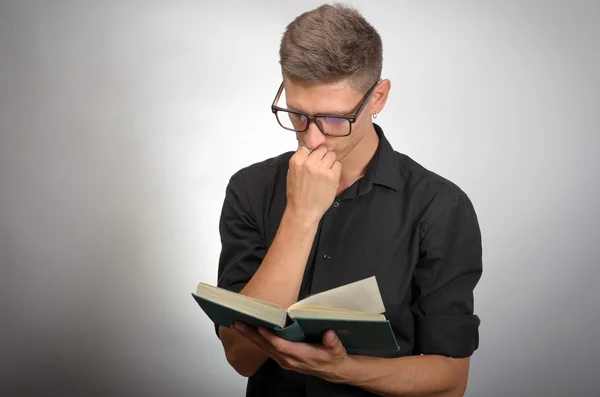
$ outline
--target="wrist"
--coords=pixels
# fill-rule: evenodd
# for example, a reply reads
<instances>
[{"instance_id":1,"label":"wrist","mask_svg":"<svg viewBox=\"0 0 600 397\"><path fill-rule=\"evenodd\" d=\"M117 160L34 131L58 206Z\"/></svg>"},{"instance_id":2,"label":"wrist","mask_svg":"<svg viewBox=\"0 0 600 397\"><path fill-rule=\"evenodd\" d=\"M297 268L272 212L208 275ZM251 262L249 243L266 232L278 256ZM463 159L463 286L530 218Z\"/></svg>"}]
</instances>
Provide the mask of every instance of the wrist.
<instances>
[{"instance_id":1,"label":"wrist","mask_svg":"<svg viewBox=\"0 0 600 397\"><path fill-rule=\"evenodd\" d=\"M344 361L337 366L332 382L346 384L352 384L356 382L361 372L361 364L359 359L355 356L347 355Z\"/></svg>"},{"instance_id":2,"label":"wrist","mask_svg":"<svg viewBox=\"0 0 600 397\"><path fill-rule=\"evenodd\" d=\"M320 218L311 217L309 216L303 216L299 214L288 206L287 206L284 212L281 223L292 226L296 230L300 230L308 232L313 229L317 230Z\"/></svg>"}]
</instances>

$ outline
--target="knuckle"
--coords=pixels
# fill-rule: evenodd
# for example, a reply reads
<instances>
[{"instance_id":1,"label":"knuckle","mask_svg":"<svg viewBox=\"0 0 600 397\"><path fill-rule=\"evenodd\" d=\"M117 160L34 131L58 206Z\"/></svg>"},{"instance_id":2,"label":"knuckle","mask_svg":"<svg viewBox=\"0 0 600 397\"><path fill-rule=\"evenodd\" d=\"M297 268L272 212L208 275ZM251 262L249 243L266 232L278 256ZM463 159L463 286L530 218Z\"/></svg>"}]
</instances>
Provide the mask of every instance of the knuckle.
<instances>
[{"instance_id":1,"label":"knuckle","mask_svg":"<svg viewBox=\"0 0 600 397\"><path fill-rule=\"evenodd\" d=\"M278 352L283 353L285 352L285 348L281 341L279 340L274 340L276 341L272 341L271 343L274 349Z\"/></svg>"},{"instance_id":2,"label":"knuckle","mask_svg":"<svg viewBox=\"0 0 600 397\"><path fill-rule=\"evenodd\" d=\"M295 366L294 365L291 359L287 358L286 358L282 360L283 368L286 369L291 369Z\"/></svg>"},{"instance_id":3,"label":"knuckle","mask_svg":"<svg viewBox=\"0 0 600 397\"><path fill-rule=\"evenodd\" d=\"M283 344L282 344L278 347L278 351L282 354L286 355L289 354L289 349L287 345Z\"/></svg>"}]
</instances>

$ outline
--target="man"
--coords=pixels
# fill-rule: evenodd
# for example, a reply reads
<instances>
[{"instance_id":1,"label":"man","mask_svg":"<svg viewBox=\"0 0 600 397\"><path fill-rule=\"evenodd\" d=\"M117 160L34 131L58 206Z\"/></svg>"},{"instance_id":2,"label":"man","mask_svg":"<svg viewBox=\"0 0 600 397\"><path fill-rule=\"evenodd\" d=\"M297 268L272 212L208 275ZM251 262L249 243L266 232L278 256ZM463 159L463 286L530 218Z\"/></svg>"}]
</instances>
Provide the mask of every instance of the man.
<instances>
[{"instance_id":1,"label":"man","mask_svg":"<svg viewBox=\"0 0 600 397\"><path fill-rule=\"evenodd\" d=\"M242 169L233 176L228 185L220 223L222 247L218 275L218 286L285 307L307 296L375 275L400 351L392 352L347 351L332 331L325 332L321 345L288 342L265 330L257 330L241 324L216 328L229 362L240 375L248 377L247 396L462 396L466 387L470 356L478 346L478 317L473 314L473 291L482 273L480 232L474 208L466 195L456 185L422 167L407 156L393 151L382 130L372 119L384 108L391 86L389 80L381 80L382 44L378 34L357 11L340 5L326 5L297 17L287 28L281 41L280 56L283 81L272 108L281 127L295 132L299 149Z\"/></svg>"}]
</instances>

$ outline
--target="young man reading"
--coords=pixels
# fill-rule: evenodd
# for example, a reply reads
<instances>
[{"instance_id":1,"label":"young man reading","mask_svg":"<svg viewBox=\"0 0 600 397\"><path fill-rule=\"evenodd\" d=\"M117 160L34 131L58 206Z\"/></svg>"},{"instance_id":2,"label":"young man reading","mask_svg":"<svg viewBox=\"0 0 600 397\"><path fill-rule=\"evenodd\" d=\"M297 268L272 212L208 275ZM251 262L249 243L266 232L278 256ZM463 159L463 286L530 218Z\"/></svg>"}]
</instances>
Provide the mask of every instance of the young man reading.
<instances>
[{"instance_id":1,"label":"young man reading","mask_svg":"<svg viewBox=\"0 0 600 397\"><path fill-rule=\"evenodd\" d=\"M390 80L381 80L382 44L379 34L357 11L340 5L326 5L298 16L287 28L281 41L280 58L283 80L272 107L279 124L298 139L298 149L242 169L233 176L228 185L220 223L222 247L218 275L218 286L285 307L307 296L375 275L400 351L385 353L346 350L332 330L325 333L321 345L289 342L265 330L236 324L230 328L216 326L228 361L241 375L248 377L247 396L463 396L466 387L470 356L477 348L479 319L473 312L473 291L482 273L481 239L477 218L469 198L459 187L419 165L407 156L394 151L383 132L372 120L383 109L391 89Z\"/></svg>"}]
</instances>

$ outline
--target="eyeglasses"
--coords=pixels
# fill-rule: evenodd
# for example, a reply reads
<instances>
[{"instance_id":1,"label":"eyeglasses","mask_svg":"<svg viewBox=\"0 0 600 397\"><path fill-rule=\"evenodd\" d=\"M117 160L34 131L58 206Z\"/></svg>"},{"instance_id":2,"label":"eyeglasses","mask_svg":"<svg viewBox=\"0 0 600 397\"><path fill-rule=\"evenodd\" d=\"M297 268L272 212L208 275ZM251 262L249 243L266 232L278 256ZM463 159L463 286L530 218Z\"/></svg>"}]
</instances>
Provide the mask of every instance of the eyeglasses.
<instances>
[{"instance_id":1,"label":"eyeglasses","mask_svg":"<svg viewBox=\"0 0 600 397\"><path fill-rule=\"evenodd\" d=\"M271 107L272 111L275 115L280 126L287 130L298 132L303 132L307 130L311 122L314 122L322 133L329 136L342 137L350 135L352 128L352 124L356 122L372 95L376 87L382 80L378 80L366 93L356 113L352 115L333 115L319 114L312 116L305 113L279 107L276 105L284 89L284 83L282 82Z\"/></svg>"}]
</instances>

